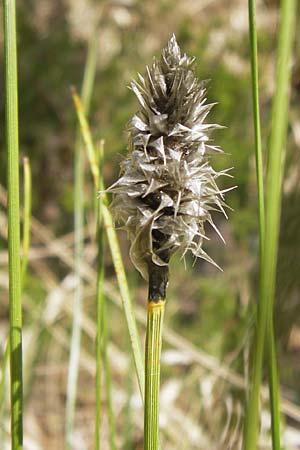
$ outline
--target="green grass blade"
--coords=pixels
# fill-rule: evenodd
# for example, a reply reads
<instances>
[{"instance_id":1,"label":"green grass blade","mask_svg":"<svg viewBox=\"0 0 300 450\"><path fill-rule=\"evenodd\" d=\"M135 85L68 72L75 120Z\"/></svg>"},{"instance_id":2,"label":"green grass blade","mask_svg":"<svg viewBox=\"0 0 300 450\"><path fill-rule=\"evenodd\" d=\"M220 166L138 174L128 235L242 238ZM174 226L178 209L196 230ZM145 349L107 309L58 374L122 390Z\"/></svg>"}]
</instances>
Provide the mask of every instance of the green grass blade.
<instances>
[{"instance_id":1,"label":"green grass blade","mask_svg":"<svg viewBox=\"0 0 300 450\"><path fill-rule=\"evenodd\" d=\"M270 394L272 417L272 429L273 449L280 450L280 421L279 388L273 326L273 306L274 302L279 233L281 209L282 185L284 171L285 151L288 117L288 111L291 71L291 60L296 20L297 0L283 0L281 8L282 17L280 25L276 82L276 87L272 115L272 126L270 138L266 189L268 201L266 213L266 238L263 257L263 268L262 275L261 296L269 306L269 314L267 322L267 334L266 338L268 363L270 383Z\"/></svg>"},{"instance_id":2,"label":"green grass blade","mask_svg":"<svg viewBox=\"0 0 300 450\"><path fill-rule=\"evenodd\" d=\"M264 344L267 328L269 339L271 332L272 314L275 289L275 283L278 243L281 197L285 138L286 138L290 75L290 62L295 25L296 5L296 0L283 0L282 4L279 37L276 83L272 114L272 126L269 147L269 157L266 188L266 197L265 242L263 248L259 306L256 342L254 357L253 375L248 408L248 414L251 414L251 420L247 420L244 439L244 450L253 450L257 448L259 425L259 401L261 381ZM276 394L272 400L272 409L278 410L278 398ZM271 348L273 344L269 342L267 347ZM274 424L277 428L280 424ZM275 357L272 352L271 358Z\"/></svg>"},{"instance_id":3,"label":"green grass blade","mask_svg":"<svg viewBox=\"0 0 300 450\"><path fill-rule=\"evenodd\" d=\"M77 391L77 383L79 368L81 333L82 297L82 281L80 272L82 264L83 252L84 204L84 158L82 141L78 131L75 146L75 177L74 200L74 217L75 239L75 259L74 268L76 283L74 305L74 310L69 365L67 384L66 419L66 447L70 447L71 438L73 433L74 425L75 408ZM91 39L89 44L88 55L85 69L81 95L84 109L87 114L89 110L96 69L97 45L96 33Z\"/></svg>"},{"instance_id":4,"label":"green grass blade","mask_svg":"<svg viewBox=\"0 0 300 450\"><path fill-rule=\"evenodd\" d=\"M263 178L263 162L262 153L261 130L260 119L259 96L258 68L257 47L256 16L256 0L249 0L248 4L249 8L249 28L251 55L252 94L253 98L253 112L254 120L255 142L256 168L258 197L259 219L259 248L260 272L262 269L262 262L265 227L264 193ZM266 341L266 346L269 377L269 387L271 403L271 416L273 449L280 450L280 422L279 399L279 386L276 359L276 351L273 324L273 320L270 320L267 330ZM256 420L252 415L252 410L246 414L246 421L252 422ZM248 423L245 427L249 427Z\"/></svg>"},{"instance_id":5,"label":"green grass blade","mask_svg":"<svg viewBox=\"0 0 300 450\"><path fill-rule=\"evenodd\" d=\"M138 333L129 290L123 262L119 245L111 214L107 206L107 197L105 193L102 193L102 208L103 220L110 249L116 274L128 329L135 367L142 399L144 398L144 367L139 336ZM86 146L89 159L91 165L97 161L96 153L90 129L84 113L83 107L79 98L75 91L73 91L73 98L83 139ZM104 191L104 186L102 185L100 190Z\"/></svg>"},{"instance_id":6,"label":"green grass blade","mask_svg":"<svg viewBox=\"0 0 300 450\"><path fill-rule=\"evenodd\" d=\"M256 170L258 193L259 219L260 249L260 253L262 254L261 246L264 241L265 220L264 199L263 168L261 133L259 97L258 67L257 54L257 38L255 14L256 10L255 5L257 0L249 0L248 4L249 8L249 32L250 38L251 60L252 91L253 105L254 128L255 134L255 146L256 166Z\"/></svg>"},{"instance_id":7,"label":"green grass blade","mask_svg":"<svg viewBox=\"0 0 300 450\"><path fill-rule=\"evenodd\" d=\"M22 362L22 315L21 292L20 247L20 217L19 194L19 146L18 123L18 96L17 63L16 18L16 6L14 0L4 0L4 40L5 62L5 89L6 111L6 143L8 166L7 180L8 186L8 237L9 259L9 290L10 312L10 365L11 397L11 442L12 450L18 450L22 448L23 442L23 413Z\"/></svg>"},{"instance_id":8,"label":"green grass blade","mask_svg":"<svg viewBox=\"0 0 300 450\"><path fill-rule=\"evenodd\" d=\"M103 327L103 351L104 371L105 375L106 397L106 401L108 417L109 433L110 450L117 450L116 441L116 429L112 397L111 392L111 376L107 349L108 339L108 328L107 323L108 319L107 310L107 305L105 300L104 307L104 311L103 318L104 316Z\"/></svg>"},{"instance_id":9,"label":"green grass blade","mask_svg":"<svg viewBox=\"0 0 300 450\"><path fill-rule=\"evenodd\" d=\"M32 188L31 171L29 159L26 157L23 158L24 170L24 188L23 186L24 194L23 221L23 240L22 244L23 250L23 254L21 264L21 273L22 287L24 286L27 269L28 263L28 255L30 244L31 213L32 193Z\"/></svg>"},{"instance_id":10,"label":"green grass blade","mask_svg":"<svg viewBox=\"0 0 300 450\"><path fill-rule=\"evenodd\" d=\"M135 367L138 379L139 386L142 399L144 399L144 367L139 336L138 335L137 327L128 285L125 271L118 240L115 230L111 214L106 204L103 202L103 214L104 224L116 274L121 297L129 333L130 341L133 354Z\"/></svg>"},{"instance_id":11,"label":"green grass blade","mask_svg":"<svg viewBox=\"0 0 300 450\"><path fill-rule=\"evenodd\" d=\"M104 273L103 254L99 252L98 257L98 264L97 287L97 314L96 349L96 409L95 432L95 449L100 450L101 446L101 414L102 410L101 399L101 391L102 351L102 345L106 345L104 344L102 339L103 329L103 306L104 296L103 291ZM102 240L102 237L99 237L98 240Z\"/></svg>"}]
</instances>

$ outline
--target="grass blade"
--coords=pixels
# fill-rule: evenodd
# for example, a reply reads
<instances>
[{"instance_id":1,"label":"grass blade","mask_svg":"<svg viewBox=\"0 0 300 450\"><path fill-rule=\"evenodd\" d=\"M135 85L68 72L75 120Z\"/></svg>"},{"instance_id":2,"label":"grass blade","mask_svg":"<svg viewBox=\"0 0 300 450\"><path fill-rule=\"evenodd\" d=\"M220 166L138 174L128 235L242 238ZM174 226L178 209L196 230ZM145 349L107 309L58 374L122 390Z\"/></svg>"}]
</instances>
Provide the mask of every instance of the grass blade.
<instances>
[{"instance_id":1,"label":"grass blade","mask_svg":"<svg viewBox=\"0 0 300 450\"><path fill-rule=\"evenodd\" d=\"M265 231L264 187L263 184L263 162L262 153L261 130L260 119L259 96L258 68L257 47L256 16L256 0L249 0L248 4L249 10L249 29L251 56L252 91L253 101L253 112L254 120L255 142L256 168L258 198L259 220L259 250L260 272L262 269L263 245L265 241L264 237ZM271 403L271 420L273 449L280 450L280 421L279 398L279 387L276 358L276 352L273 321L270 319L266 337L266 346L269 377L269 388ZM251 415L251 410L246 416L246 420L252 422L256 420Z\"/></svg>"},{"instance_id":2,"label":"grass blade","mask_svg":"<svg viewBox=\"0 0 300 450\"><path fill-rule=\"evenodd\" d=\"M257 443L259 427L259 401L262 372L263 353L266 334L268 329L267 342L270 350L272 343L268 339L273 339L271 335L273 316L273 306L275 290L275 283L280 214L283 167L284 157L283 153L286 135L290 76L290 62L295 25L296 9L296 0L282 0L281 15L279 35L276 83L272 114L272 126L269 147L269 159L267 171L266 196L265 242L263 247L260 289L260 297L257 329L253 368L253 375L249 401L244 440L244 450L253 450L257 448ZM272 397L272 409L278 411L278 398L277 394ZM273 438L278 446L279 423L273 423L276 428ZM274 353L269 352L269 356L274 364ZM272 395L272 389L278 389L274 386L270 389Z\"/></svg>"},{"instance_id":3,"label":"grass blade","mask_svg":"<svg viewBox=\"0 0 300 450\"><path fill-rule=\"evenodd\" d=\"M113 412L113 405L111 391L111 376L107 349L108 339L108 330L107 321L108 317L107 312L107 305L105 300L104 306L103 304L104 309L103 314L104 319L103 324L103 356L105 377L106 395L106 401L108 417L109 433L110 450L117 450L116 441L116 433L115 418Z\"/></svg>"},{"instance_id":4,"label":"grass blade","mask_svg":"<svg viewBox=\"0 0 300 450\"><path fill-rule=\"evenodd\" d=\"M103 326L106 320L104 306L104 299L103 286L105 273L103 243L104 242L102 216L102 202L98 200L95 204L96 212L96 228L97 256L97 279L96 294L97 316L96 343L96 410L95 433L95 449L100 450L101 446L101 410L101 382L102 360L102 351L106 351L107 342L103 338ZM100 189L100 185L102 182L102 167L104 142L101 140L99 151L95 157L97 157L97 178L94 178L95 197L97 194Z\"/></svg>"},{"instance_id":5,"label":"grass blade","mask_svg":"<svg viewBox=\"0 0 300 450\"><path fill-rule=\"evenodd\" d=\"M84 162L82 140L78 131L75 146L75 183L74 196L75 202L74 207L75 241L75 262L74 269L76 281L74 309L70 354L67 384L66 419L66 447L70 447L74 426L74 420L77 389L77 383L79 367L81 332L82 298L82 285L81 270L83 255L84 202ZM84 109L87 114L89 110L91 97L94 83L96 68L97 44L96 31L89 44L88 55L85 69L81 95Z\"/></svg>"},{"instance_id":6,"label":"grass blade","mask_svg":"<svg viewBox=\"0 0 300 450\"><path fill-rule=\"evenodd\" d=\"M5 62L5 89L6 111L6 138L8 169L8 237L9 259L9 289L10 311L10 365L11 397L11 442L12 450L18 450L22 448L23 442L23 404L22 361L22 315L21 292L20 247L20 217L19 194L19 146L18 123L18 97L17 64L16 19L16 6L14 0L4 0L4 40Z\"/></svg>"},{"instance_id":7,"label":"grass blade","mask_svg":"<svg viewBox=\"0 0 300 450\"><path fill-rule=\"evenodd\" d=\"M260 253L262 255L262 244L264 241L265 219L264 198L263 169L262 147L261 136L260 114L259 101L259 91L258 72L257 49L256 14L256 7L255 9L256 0L249 0L248 4L249 8L249 33L250 37L251 59L252 90L254 126L255 136L256 175L257 179L258 195L259 217Z\"/></svg>"},{"instance_id":8,"label":"grass blade","mask_svg":"<svg viewBox=\"0 0 300 450\"><path fill-rule=\"evenodd\" d=\"M110 249L116 274L121 297L130 338L131 347L141 395L144 399L144 367L139 336L138 334L136 322L134 314L126 276L119 245L111 214L107 206L107 201L106 194L102 192L102 208L103 220ZM87 148L87 152L91 166L97 161L96 153L92 137L88 123L86 119L80 99L74 90L73 93L73 98L83 139ZM103 184L101 190L104 191L104 187Z\"/></svg>"}]
</instances>

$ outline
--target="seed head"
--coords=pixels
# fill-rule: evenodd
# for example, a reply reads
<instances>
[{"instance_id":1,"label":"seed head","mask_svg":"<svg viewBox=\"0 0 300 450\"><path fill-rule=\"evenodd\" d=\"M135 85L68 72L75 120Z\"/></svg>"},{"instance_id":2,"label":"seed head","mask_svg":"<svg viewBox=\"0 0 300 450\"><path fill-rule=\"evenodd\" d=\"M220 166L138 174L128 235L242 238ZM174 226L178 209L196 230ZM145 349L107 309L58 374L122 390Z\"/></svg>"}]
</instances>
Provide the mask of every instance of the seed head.
<instances>
[{"instance_id":1,"label":"seed head","mask_svg":"<svg viewBox=\"0 0 300 450\"><path fill-rule=\"evenodd\" d=\"M149 265L166 266L171 256L179 249L184 255L189 249L194 256L214 263L201 247L206 239L204 225L206 221L219 233L212 220L211 211L218 210L225 214L224 191L220 191L215 180L221 175L225 175L228 171L216 172L209 163L209 156L214 152L222 152L219 147L213 145L209 137L210 132L221 126L206 123L205 119L214 104L206 104L206 82L200 81L195 76L194 59L181 53L174 34L161 54L160 60L154 59L151 67L146 67L146 75L131 83L131 88L136 95L140 104L140 110L128 123L129 139L129 152L126 158L122 161L120 178L109 189L113 194L112 211L115 219L127 232L131 242L130 257L137 268L147 280Z\"/></svg>"}]
</instances>

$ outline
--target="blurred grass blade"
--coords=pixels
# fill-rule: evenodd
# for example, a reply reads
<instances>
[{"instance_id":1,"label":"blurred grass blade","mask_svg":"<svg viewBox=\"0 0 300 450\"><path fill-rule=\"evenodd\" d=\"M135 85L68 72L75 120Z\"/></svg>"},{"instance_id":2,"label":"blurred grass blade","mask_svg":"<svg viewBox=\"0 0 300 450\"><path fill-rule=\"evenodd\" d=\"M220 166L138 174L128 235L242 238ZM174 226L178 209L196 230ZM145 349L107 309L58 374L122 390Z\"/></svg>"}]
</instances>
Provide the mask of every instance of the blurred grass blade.
<instances>
[{"instance_id":1,"label":"blurred grass blade","mask_svg":"<svg viewBox=\"0 0 300 450\"><path fill-rule=\"evenodd\" d=\"M82 284L81 271L83 256L83 249L84 207L84 164L83 147L79 132L77 132L75 147L75 176L74 201L75 255L74 270L76 282L74 305L74 310L69 364L67 384L65 439L67 449L71 444L71 439L73 434L76 399L80 352L81 330L82 300ZM94 83L96 69L97 47L97 30L90 39L87 60L85 68L81 95L84 109L88 115Z\"/></svg>"},{"instance_id":2,"label":"blurred grass blade","mask_svg":"<svg viewBox=\"0 0 300 450\"><path fill-rule=\"evenodd\" d=\"M270 349L272 344L269 340L271 335L273 316L273 306L275 290L276 265L277 260L279 229L283 171L284 149L286 139L289 93L291 70L290 62L292 51L292 46L295 28L296 0L282 0L277 63L276 83L272 114L272 125L269 146L266 191L266 197L265 240L263 248L261 276L260 283L260 301L258 307L258 319L252 379L244 439L244 450L253 450L257 448L259 429L259 402L265 337ZM271 400L276 403L278 399L277 393ZM276 441L278 446L278 436L273 435L273 442ZM272 408L277 410L279 406L273 403ZM269 357L274 362L274 352ZM275 428L279 427L279 423L275 423ZM279 435L278 430L274 432Z\"/></svg>"},{"instance_id":3,"label":"blurred grass blade","mask_svg":"<svg viewBox=\"0 0 300 450\"><path fill-rule=\"evenodd\" d=\"M139 336L138 334L136 322L134 314L126 276L118 241L111 214L107 206L107 200L103 184L101 186L102 208L103 220L112 257L125 314L135 366L142 399L144 398L144 367ZM83 139L85 143L89 157L90 165L94 164L93 161L97 161L96 153L88 123L85 116L81 102L75 91L73 91L73 97Z\"/></svg>"},{"instance_id":4,"label":"blurred grass blade","mask_svg":"<svg viewBox=\"0 0 300 450\"><path fill-rule=\"evenodd\" d=\"M108 341L108 328L107 323L108 319L107 310L107 304L104 300L103 310L104 308L103 315L104 319L103 324L103 351L104 371L105 375L106 397L106 402L108 417L109 432L109 436L110 450L117 450L116 441L116 429L113 405L112 396L111 391L112 393L111 384L111 376L107 349Z\"/></svg>"},{"instance_id":5,"label":"blurred grass blade","mask_svg":"<svg viewBox=\"0 0 300 450\"><path fill-rule=\"evenodd\" d=\"M266 346L268 366L269 384L269 390L271 413L271 424L272 440L273 450L281 450L281 441L280 437L281 433L280 426L281 421L280 406L280 385L278 377L278 372L275 340L273 318L273 314L271 314L267 325L266 336Z\"/></svg>"},{"instance_id":6,"label":"blurred grass blade","mask_svg":"<svg viewBox=\"0 0 300 450\"><path fill-rule=\"evenodd\" d=\"M22 368L22 315L21 292L20 247L20 217L19 194L19 146L18 123L18 96L17 63L16 16L16 6L14 0L4 0L4 41L5 63L6 141L8 168L7 176L8 190L8 237L9 259L9 290L10 312L10 362L11 418L11 450L18 450L22 448L23 442L23 403Z\"/></svg>"},{"instance_id":7,"label":"blurred grass blade","mask_svg":"<svg viewBox=\"0 0 300 450\"><path fill-rule=\"evenodd\" d=\"M82 137L85 143L85 145L92 175L93 175L94 186L99 186L99 171L97 159L97 156L92 138L87 121L83 103L76 92L75 88L72 88L72 95L74 103L77 113L79 124L82 131Z\"/></svg>"},{"instance_id":8,"label":"blurred grass blade","mask_svg":"<svg viewBox=\"0 0 300 450\"><path fill-rule=\"evenodd\" d=\"M6 401L7 381L7 371L9 358L10 354L9 347L9 339L7 339L5 346L4 355L3 353L0 375L0 425L1 423L0 430L0 442L3 442L4 431L4 427L1 425L5 423L5 405Z\"/></svg>"},{"instance_id":9,"label":"blurred grass blade","mask_svg":"<svg viewBox=\"0 0 300 450\"><path fill-rule=\"evenodd\" d=\"M95 203L96 221L97 264L97 279L96 294L97 316L96 343L96 410L95 433L95 449L100 450L101 446L101 384L102 356L102 349L105 349L107 343L103 338L103 325L106 320L104 313L104 299L103 286L105 273L104 262L104 255L103 244L104 242L102 216L102 202L101 199ZM94 178L94 183L97 181L98 184L94 184L95 193L96 195L99 190L102 177L103 150L104 142L101 140L99 151L97 154L97 167L98 175L97 179Z\"/></svg>"},{"instance_id":10,"label":"blurred grass blade","mask_svg":"<svg viewBox=\"0 0 300 450\"><path fill-rule=\"evenodd\" d=\"M24 195L23 220L23 240L22 244L23 250L23 254L21 264L21 271L22 289L24 286L27 269L28 261L28 255L30 244L31 213L32 193L32 188L31 171L29 159L26 157L23 158L24 172L24 189L23 187Z\"/></svg>"},{"instance_id":11,"label":"blurred grass blade","mask_svg":"<svg viewBox=\"0 0 300 450\"><path fill-rule=\"evenodd\" d=\"M250 38L251 60L252 89L253 105L254 130L255 134L255 145L256 167L257 185L258 195L259 217L260 252L262 256L262 244L264 241L265 217L264 202L263 166L262 150L260 117L259 98L258 66L257 53L257 43L256 20L255 8L256 0L249 0L248 4L249 8L249 32Z\"/></svg>"},{"instance_id":12,"label":"blurred grass blade","mask_svg":"<svg viewBox=\"0 0 300 450\"><path fill-rule=\"evenodd\" d=\"M104 223L115 269L121 297L128 328L130 339L139 386L142 399L144 399L144 367L139 337L135 318L128 285L120 249L111 214L106 204L103 202L103 215Z\"/></svg>"}]
</instances>

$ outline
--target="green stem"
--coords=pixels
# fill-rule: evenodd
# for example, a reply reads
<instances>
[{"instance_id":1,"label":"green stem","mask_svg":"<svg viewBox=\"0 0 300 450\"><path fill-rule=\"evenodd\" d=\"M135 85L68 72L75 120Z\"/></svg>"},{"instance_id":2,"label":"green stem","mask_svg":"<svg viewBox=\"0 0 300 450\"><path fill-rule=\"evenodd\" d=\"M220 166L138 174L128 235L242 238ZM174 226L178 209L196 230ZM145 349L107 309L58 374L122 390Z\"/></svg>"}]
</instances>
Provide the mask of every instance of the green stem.
<instances>
[{"instance_id":1,"label":"green stem","mask_svg":"<svg viewBox=\"0 0 300 450\"><path fill-rule=\"evenodd\" d=\"M251 53L252 97L253 95L253 108L255 139L256 171L257 178L259 217L259 248L260 272L262 271L263 249L265 229L265 216L264 197L263 174L263 165L262 150L260 117L259 98L258 66L257 49L256 12L256 0L249 0L248 4L249 10L249 29ZM274 331L273 320L269 320L267 328L266 339L267 360L269 376L269 388L271 404L271 421L273 449L280 450L280 421L279 398L279 386L276 359L276 352ZM246 428L248 420L251 424L256 419L251 416L253 411L249 411L246 417Z\"/></svg>"},{"instance_id":2,"label":"green stem","mask_svg":"<svg viewBox=\"0 0 300 450\"><path fill-rule=\"evenodd\" d=\"M165 300L155 302L151 300L148 304L147 326L146 337L146 348L145 371L145 397L144 420L144 450L158 450L159 444L159 398L160 376L160 363L162 340L162 330L165 304Z\"/></svg>"},{"instance_id":3,"label":"green stem","mask_svg":"<svg viewBox=\"0 0 300 450\"><path fill-rule=\"evenodd\" d=\"M168 267L162 267L151 264L149 267L149 294L146 335L145 354L145 395L144 418L144 450L159 450L159 399L160 377L160 365L162 341L162 331L165 306L166 288L168 281Z\"/></svg>"},{"instance_id":4,"label":"green stem","mask_svg":"<svg viewBox=\"0 0 300 450\"><path fill-rule=\"evenodd\" d=\"M16 8L14 0L4 0L4 36L5 58L5 79L6 119L6 138L8 169L8 236L9 258L9 288L10 310L10 347L11 411L11 442L12 450L21 450L23 441L23 429L22 418L23 414L22 363L22 315L21 292L20 249L20 218L19 195L19 147L18 124L18 97L17 64L16 23Z\"/></svg>"},{"instance_id":5,"label":"green stem","mask_svg":"<svg viewBox=\"0 0 300 450\"><path fill-rule=\"evenodd\" d=\"M251 64L252 86L253 110L254 123L255 141L256 170L258 193L259 217L260 247L260 253L262 256L262 245L264 241L265 220L264 197L263 172L262 144L261 139L260 109L259 106L259 92L258 71L257 48L256 16L255 9L256 0L249 0L248 6L249 8L249 29L251 53Z\"/></svg>"},{"instance_id":6,"label":"green stem","mask_svg":"<svg viewBox=\"0 0 300 450\"><path fill-rule=\"evenodd\" d=\"M272 127L269 148L269 161L267 174L266 193L267 202L266 209L265 232L264 231L265 240L263 248L260 284L260 301L258 307L258 318L253 367L253 373L249 401L244 440L244 450L256 450L259 428L259 402L262 373L262 367L265 338L269 349L268 355L269 367L274 375L274 354L274 342L272 332L272 315L274 298L280 215L284 150L286 135L290 77L290 60L295 26L296 8L296 0L282 0L282 5L279 38L276 84L272 115ZM276 423L272 423L277 427L278 419L278 394L271 398L272 410L276 412ZM280 430L276 430L276 436L273 429L273 438L277 439ZM270 384L279 382L271 377ZM270 390L276 389L274 384ZM274 444L278 446L278 441Z\"/></svg>"}]
</instances>

